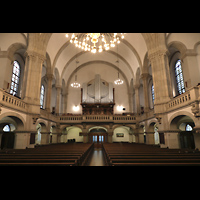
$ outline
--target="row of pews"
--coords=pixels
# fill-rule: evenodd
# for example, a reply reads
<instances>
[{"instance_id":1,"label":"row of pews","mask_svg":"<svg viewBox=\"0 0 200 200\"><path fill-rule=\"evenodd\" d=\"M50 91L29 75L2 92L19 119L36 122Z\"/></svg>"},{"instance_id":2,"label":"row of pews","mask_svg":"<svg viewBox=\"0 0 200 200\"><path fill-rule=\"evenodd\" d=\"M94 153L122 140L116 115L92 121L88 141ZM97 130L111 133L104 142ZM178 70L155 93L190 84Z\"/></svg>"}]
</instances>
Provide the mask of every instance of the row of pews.
<instances>
[{"instance_id":1,"label":"row of pews","mask_svg":"<svg viewBox=\"0 0 200 200\"><path fill-rule=\"evenodd\" d=\"M0 151L0 166L82 166L86 163L89 156L93 150L94 146L94 144L77 143L62 143L60 144L59 144L40 145L34 148L28 149L20 149L4 150Z\"/></svg>"},{"instance_id":2,"label":"row of pews","mask_svg":"<svg viewBox=\"0 0 200 200\"><path fill-rule=\"evenodd\" d=\"M115 143L109 144L104 143L102 149L103 147L103 151L104 157L106 161L106 165L111 166L200 166L200 152L195 150L191 151L182 150L178 149L163 149L156 146L143 144L127 143Z\"/></svg>"}]
</instances>

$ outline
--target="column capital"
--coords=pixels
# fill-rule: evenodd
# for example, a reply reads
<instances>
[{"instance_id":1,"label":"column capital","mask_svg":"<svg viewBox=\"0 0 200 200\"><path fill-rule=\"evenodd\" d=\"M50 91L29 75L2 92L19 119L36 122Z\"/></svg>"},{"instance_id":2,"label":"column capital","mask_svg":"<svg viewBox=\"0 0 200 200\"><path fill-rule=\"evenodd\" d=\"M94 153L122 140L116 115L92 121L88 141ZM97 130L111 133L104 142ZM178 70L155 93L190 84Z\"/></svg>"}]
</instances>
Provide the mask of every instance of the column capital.
<instances>
[{"instance_id":1,"label":"column capital","mask_svg":"<svg viewBox=\"0 0 200 200\"><path fill-rule=\"evenodd\" d=\"M152 49L154 50L150 50L148 53L148 59L151 61L157 57L158 58L163 57L161 56L169 55L169 51L166 49Z\"/></svg>"},{"instance_id":2,"label":"column capital","mask_svg":"<svg viewBox=\"0 0 200 200\"><path fill-rule=\"evenodd\" d=\"M45 56L33 51L27 50L24 54L25 57L33 57L31 58L36 59L37 58L41 60L41 62L43 62L47 59L46 58Z\"/></svg>"},{"instance_id":3,"label":"column capital","mask_svg":"<svg viewBox=\"0 0 200 200\"><path fill-rule=\"evenodd\" d=\"M148 73L142 73L140 76L140 78L144 79L142 80L147 80L150 76L150 74Z\"/></svg>"},{"instance_id":4,"label":"column capital","mask_svg":"<svg viewBox=\"0 0 200 200\"><path fill-rule=\"evenodd\" d=\"M137 84L135 84L134 87L135 91L137 89L139 89L140 85L139 83Z\"/></svg>"},{"instance_id":5,"label":"column capital","mask_svg":"<svg viewBox=\"0 0 200 200\"><path fill-rule=\"evenodd\" d=\"M60 85L55 85L56 90L57 89L61 89L63 87Z\"/></svg>"},{"instance_id":6,"label":"column capital","mask_svg":"<svg viewBox=\"0 0 200 200\"><path fill-rule=\"evenodd\" d=\"M52 74L46 74L47 80L50 81L48 80L52 81L54 77L54 75Z\"/></svg>"}]
</instances>

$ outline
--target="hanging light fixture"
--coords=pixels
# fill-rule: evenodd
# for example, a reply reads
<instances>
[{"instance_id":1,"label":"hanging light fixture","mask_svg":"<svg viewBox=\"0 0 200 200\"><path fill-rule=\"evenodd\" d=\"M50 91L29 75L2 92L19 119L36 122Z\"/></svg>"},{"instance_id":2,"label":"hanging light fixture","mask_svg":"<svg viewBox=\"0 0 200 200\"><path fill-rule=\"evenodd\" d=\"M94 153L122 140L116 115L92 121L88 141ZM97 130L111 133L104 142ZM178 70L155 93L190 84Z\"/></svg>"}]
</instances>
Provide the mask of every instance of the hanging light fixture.
<instances>
[{"instance_id":1,"label":"hanging light fixture","mask_svg":"<svg viewBox=\"0 0 200 200\"><path fill-rule=\"evenodd\" d=\"M75 88L79 88L80 87L80 83L77 82L77 65L79 62L80 61L76 60L76 64L75 77L75 83L74 81L71 85L71 87Z\"/></svg>"},{"instance_id":2,"label":"hanging light fixture","mask_svg":"<svg viewBox=\"0 0 200 200\"><path fill-rule=\"evenodd\" d=\"M104 50L109 50L111 46L112 47L115 47L115 43L119 44L121 39L124 39L124 34L126 33L72 33L70 40L71 44L72 43L77 47L82 49L86 51L91 51L92 53L101 52ZM69 35L70 34L66 34L67 39Z\"/></svg>"},{"instance_id":3,"label":"hanging light fixture","mask_svg":"<svg viewBox=\"0 0 200 200\"><path fill-rule=\"evenodd\" d=\"M120 75L119 70L119 59L118 54L119 56L118 51L118 44L117 47L117 59L116 63L117 63L118 74L118 79L113 82L117 85L122 85L123 84L123 80L119 78L121 77L119 75Z\"/></svg>"}]
</instances>

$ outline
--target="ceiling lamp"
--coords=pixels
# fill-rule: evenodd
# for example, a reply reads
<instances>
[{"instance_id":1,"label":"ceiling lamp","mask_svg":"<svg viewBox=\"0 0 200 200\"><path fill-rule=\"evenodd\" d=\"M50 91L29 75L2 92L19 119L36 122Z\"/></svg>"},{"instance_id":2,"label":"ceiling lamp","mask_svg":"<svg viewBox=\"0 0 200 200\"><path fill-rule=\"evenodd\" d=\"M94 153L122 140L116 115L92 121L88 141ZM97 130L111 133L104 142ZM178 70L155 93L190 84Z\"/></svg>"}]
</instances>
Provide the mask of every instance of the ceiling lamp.
<instances>
[{"instance_id":1,"label":"ceiling lamp","mask_svg":"<svg viewBox=\"0 0 200 200\"><path fill-rule=\"evenodd\" d=\"M72 33L70 41L72 43L77 47L82 49L86 51L91 51L92 53L101 52L104 50L109 50L111 46L112 47L115 47L115 43L119 44L121 39L124 39L124 34L126 33ZM70 34L66 34L67 39L68 38Z\"/></svg>"},{"instance_id":2,"label":"ceiling lamp","mask_svg":"<svg viewBox=\"0 0 200 200\"><path fill-rule=\"evenodd\" d=\"M117 85L122 85L123 84L123 80L121 78L120 80L119 74L119 70L118 73L118 79L113 82Z\"/></svg>"},{"instance_id":3,"label":"ceiling lamp","mask_svg":"<svg viewBox=\"0 0 200 200\"><path fill-rule=\"evenodd\" d=\"M118 54L119 56L118 51L118 44L117 47L117 59L116 64L117 62L118 75L118 79L113 82L117 85L122 85L123 84L123 80L121 78L120 80L119 73L120 75L119 70L119 58Z\"/></svg>"},{"instance_id":4,"label":"ceiling lamp","mask_svg":"<svg viewBox=\"0 0 200 200\"><path fill-rule=\"evenodd\" d=\"M71 87L75 88L79 88L80 87L80 83L77 82L77 65L79 62L80 61L76 61L76 65L75 76L75 83L74 81L71 85Z\"/></svg>"}]
</instances>

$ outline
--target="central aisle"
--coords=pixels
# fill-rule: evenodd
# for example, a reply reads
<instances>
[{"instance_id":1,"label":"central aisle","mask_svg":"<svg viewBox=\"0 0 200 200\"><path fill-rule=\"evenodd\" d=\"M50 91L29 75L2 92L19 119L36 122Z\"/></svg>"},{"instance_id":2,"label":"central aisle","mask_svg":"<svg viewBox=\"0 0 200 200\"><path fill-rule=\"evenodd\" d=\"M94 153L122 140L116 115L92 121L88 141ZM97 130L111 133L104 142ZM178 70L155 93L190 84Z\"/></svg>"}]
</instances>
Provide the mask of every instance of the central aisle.
<instances>
[{"instance_id":1,"label":"central aisle","mask_svg":"<svg viewBox=\"0 0 200 200\"><path fill-rule=\"evenodd\" d=\"M103 157L103 153L102 149L96 148L95 147L94 151L91 156L90 161L89 161L87 166L105 166L104 158Z\"/></svg>"}]
</instances>

